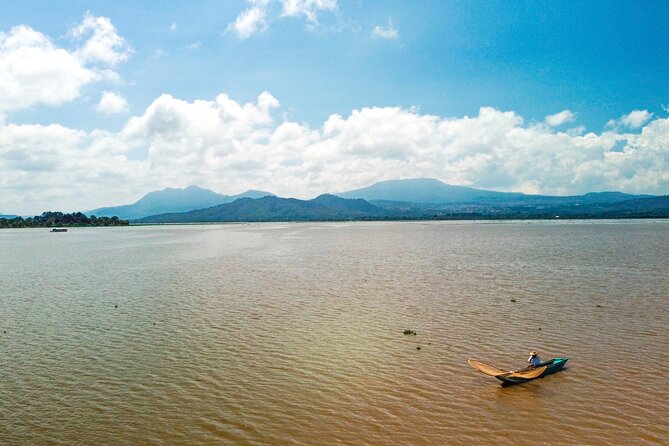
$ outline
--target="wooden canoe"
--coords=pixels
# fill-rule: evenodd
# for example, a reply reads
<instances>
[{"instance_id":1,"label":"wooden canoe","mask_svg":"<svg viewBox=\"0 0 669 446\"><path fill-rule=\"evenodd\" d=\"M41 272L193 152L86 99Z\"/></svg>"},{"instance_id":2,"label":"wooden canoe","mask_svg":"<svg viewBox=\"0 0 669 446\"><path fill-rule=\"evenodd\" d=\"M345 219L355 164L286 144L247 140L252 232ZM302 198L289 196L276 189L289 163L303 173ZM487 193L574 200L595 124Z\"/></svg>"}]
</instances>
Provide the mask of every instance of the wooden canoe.
<instances>
[{"instance_id":1,"label":"wooden canoe","mask_svg":"<svg viewBox=\"0 0 669 446\"><path fill-rule=\"evenodd\" d=\"M568 358L555 358L545 361L534 367L528 367L514 371L505 371L489 364L472 358L467 361L470 365L486 375L493 376L498 379L504 384L517 384L522 383L557 372L562 369L568 360Z\"/></svg>"}]
</instances>

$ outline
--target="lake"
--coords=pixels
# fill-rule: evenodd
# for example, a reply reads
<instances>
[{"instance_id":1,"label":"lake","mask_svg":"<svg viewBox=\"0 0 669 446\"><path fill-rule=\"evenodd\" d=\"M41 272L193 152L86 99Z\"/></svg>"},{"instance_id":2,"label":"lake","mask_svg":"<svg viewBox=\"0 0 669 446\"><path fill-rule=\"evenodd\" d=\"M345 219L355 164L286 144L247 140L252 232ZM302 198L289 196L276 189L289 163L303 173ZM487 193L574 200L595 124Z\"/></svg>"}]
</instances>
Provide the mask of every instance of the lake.
<instances>
[{"instance_id":1,"label":"lake","mask_svg":"<svg viewBox=\"0 0 669 446\"><path fill-rule=\"evenodd\" d=\"M414 444L419 445L528 444L546 440L556 444L621 445L669 444L669 271L669 221L619 221L311 223L211 225L105 228L72 228L66 233L49 233L47 229L1 230L0 242L0 444L157 445L243 444L248 445ZM521 385L503 388L498 381L471 368L466 362L471 356L509 370L525 366L529 350L538 350L544 359L562 355L571 358L565 371ZM417 331L415 337L402 334L405 328Z\"/></svg>"}]
</instances>

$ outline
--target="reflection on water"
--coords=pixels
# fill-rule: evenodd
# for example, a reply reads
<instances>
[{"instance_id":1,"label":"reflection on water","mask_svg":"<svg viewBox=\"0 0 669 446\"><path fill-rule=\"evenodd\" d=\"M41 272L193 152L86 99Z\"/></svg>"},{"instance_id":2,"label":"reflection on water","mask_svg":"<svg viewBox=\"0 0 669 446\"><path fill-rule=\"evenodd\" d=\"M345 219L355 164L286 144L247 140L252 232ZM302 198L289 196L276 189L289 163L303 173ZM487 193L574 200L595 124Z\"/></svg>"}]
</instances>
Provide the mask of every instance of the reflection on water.
<instances>
[{"instance_id":1,"label":"reflection on water","mask_svg":"<svg viewBox=\"0 0 669 446\"><path fill-rule=\"evenodd\" d=\"M0 444L402 444L530 444L544 438L562 444L668 444L667 361L669 222L592 222L273 224L73 229L63 235L41 230L5 230L0 232L0 330ZM468 366L466 360L473 356L507 369L522 366L530 349L539 350L543 357L571 357L567 371L507 389ZM417 330L418 336L403 336L404 329Z\"/></svg>"}]
</instances>

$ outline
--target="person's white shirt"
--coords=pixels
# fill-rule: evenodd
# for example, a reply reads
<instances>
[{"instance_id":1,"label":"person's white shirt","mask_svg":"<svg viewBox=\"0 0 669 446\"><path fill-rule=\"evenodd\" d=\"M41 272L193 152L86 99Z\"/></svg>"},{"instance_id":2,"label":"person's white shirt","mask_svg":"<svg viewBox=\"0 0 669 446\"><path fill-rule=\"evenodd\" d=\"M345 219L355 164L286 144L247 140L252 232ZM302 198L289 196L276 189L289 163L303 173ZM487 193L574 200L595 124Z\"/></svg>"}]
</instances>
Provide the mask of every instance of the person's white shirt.
<instances>
[{"instance_id":1,"label":"person's white shirt","mask_svg":"<svg viewBox=\"0 0 669 446\"><path fill-rule=\"evenodd\" d=\"M531 366L538 366L541 362L541 360L538 355L531 355L528 359L528 364L529 362Z\"/></svg>"}]
</instances>

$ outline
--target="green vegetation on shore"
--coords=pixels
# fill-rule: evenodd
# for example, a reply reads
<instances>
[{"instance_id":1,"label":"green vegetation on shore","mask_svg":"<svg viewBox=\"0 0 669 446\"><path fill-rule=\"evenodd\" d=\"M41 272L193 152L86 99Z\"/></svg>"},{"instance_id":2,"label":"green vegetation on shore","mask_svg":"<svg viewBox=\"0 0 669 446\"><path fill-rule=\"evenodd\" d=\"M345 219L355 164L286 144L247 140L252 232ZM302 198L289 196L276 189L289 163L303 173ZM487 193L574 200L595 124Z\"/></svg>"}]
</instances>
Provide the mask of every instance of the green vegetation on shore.
<instances>
[{"instance_id":1,"label":"green vegetation on shore","mask_svg":"<svg viewBox=\"0 0 669 446\"><path fill-rule=\"evenodd\" d=\"M94 226L126 226L130 224L127 220L122 220L115 216L111 217L97 217L93 215L89 217L80 212L69 214L65 214L61 212L45 212L38 216L26 218L19 217L11 218L0 218L0 228L27 228L50 227L71 227Z\"/></svg>"}]
</instances>

